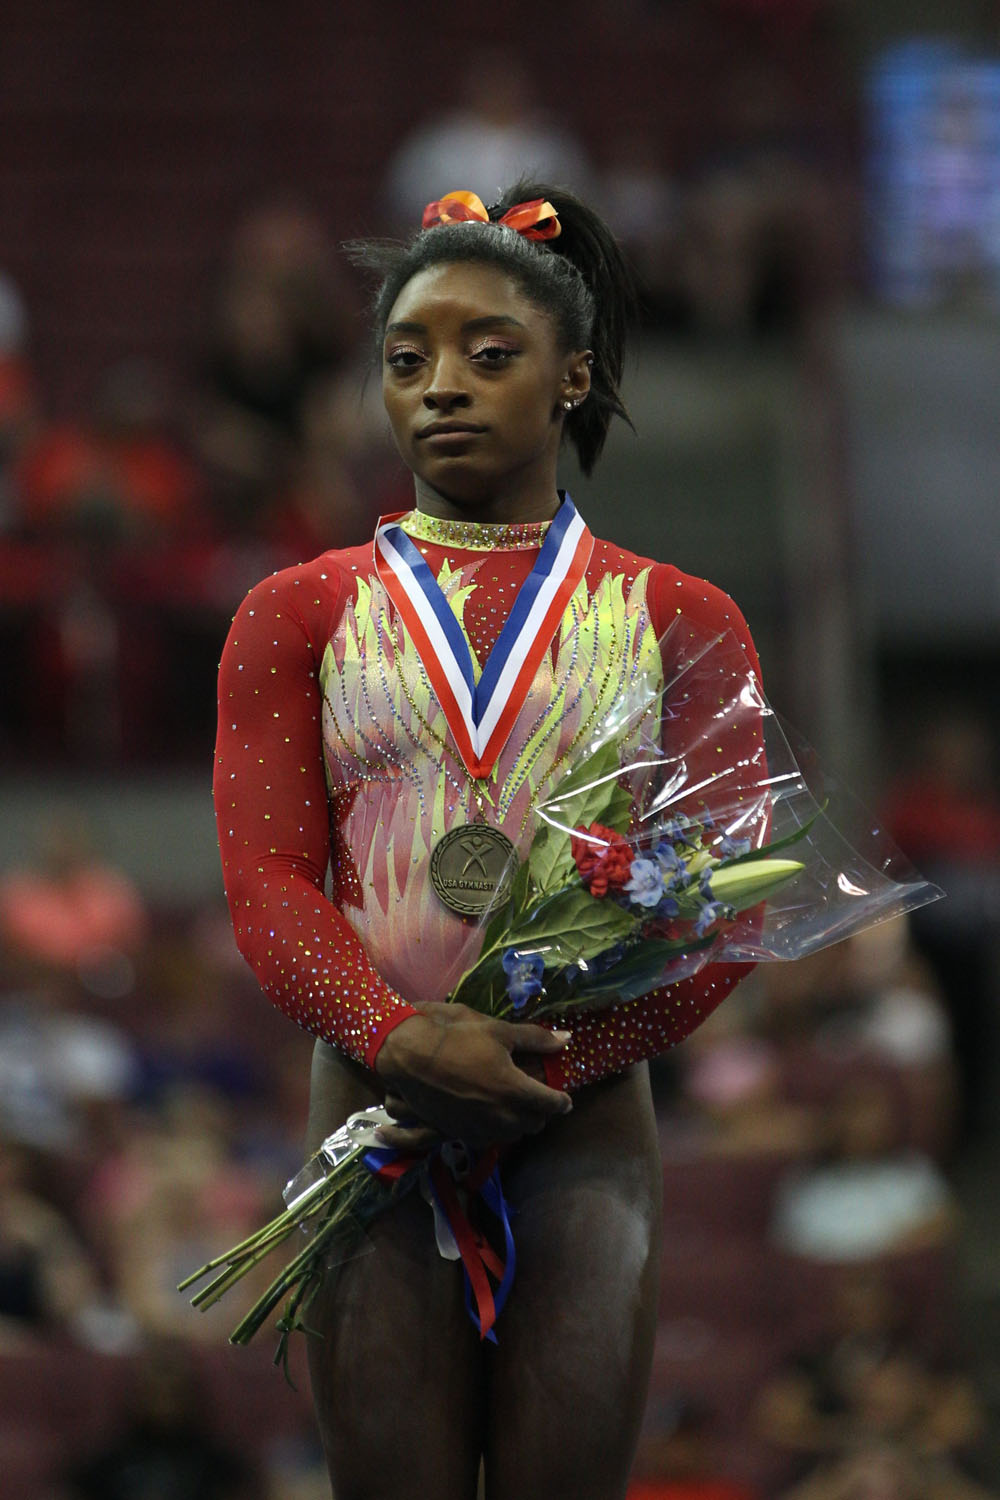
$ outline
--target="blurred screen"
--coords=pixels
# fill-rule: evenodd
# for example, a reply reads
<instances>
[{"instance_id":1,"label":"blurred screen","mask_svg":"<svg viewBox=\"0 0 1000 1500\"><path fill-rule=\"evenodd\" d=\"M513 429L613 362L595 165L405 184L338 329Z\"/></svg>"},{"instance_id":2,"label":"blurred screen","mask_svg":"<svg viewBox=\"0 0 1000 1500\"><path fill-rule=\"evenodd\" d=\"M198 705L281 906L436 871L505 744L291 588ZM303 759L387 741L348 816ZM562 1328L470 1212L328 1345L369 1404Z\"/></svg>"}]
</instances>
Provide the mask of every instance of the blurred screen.
<instances>
[{"instance_id":1,"label":"blurred screen","mask_svg":"<svg viewBox=\"0 0 1000 1500\"><path fill-rule=\"evenodd\" d=\"M870 259L874 293L887 303L918 308L966 304L1000 308L1000 60L972 54L956 41L910 41L882 53L868 78Z\"/></svg>"}]
</instances>

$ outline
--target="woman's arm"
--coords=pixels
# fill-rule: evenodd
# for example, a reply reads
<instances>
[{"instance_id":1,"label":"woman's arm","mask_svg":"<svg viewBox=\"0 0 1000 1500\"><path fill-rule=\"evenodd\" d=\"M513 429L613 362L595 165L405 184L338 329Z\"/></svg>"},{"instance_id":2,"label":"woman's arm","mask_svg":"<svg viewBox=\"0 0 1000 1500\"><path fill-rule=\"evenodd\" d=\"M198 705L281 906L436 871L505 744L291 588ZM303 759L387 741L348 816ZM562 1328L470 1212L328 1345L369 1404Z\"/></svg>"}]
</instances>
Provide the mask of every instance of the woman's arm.
<instances>
[{"instance_id":1,"label":"woman's arm","mask_svg":"<svg viewBox=\"0 0 1000 1500\"><path fill-rule=\"evenodd\" d=\"M369 1067L390 1030L416 1012L379 975L349 923L323 892L329 853L329 818L322 745L322 702L317 673L322 652L343 606L347 584L336 568L313 565L276 574L253 589L237 612L221 658L214 795L225 886L238 947L274 1004L300 1025Z\"/></svg>"},{"instance_id":2,"label":"woman's arm","mask_svg":"<svg viewBox=\"0 0 1000 1500\"><path fill-rule=\"evenodd\" d=\"M221 660L214 794L225 885L238 946L273 1003L301 1026L373 1070L416 1117L437 1131L479 1139L514 1140L570 1106L564 1095L527 1076L511 1060L512 1051L558 1052L564 1041L545 1028L490 1020L458 1007L413 1007L382 978L355 932L323 889L329 853L329 815L322 746L322 700L317 671L351 583L327 559L278 574L254 588L236 614Z\"/></svg>"}]
</instances>

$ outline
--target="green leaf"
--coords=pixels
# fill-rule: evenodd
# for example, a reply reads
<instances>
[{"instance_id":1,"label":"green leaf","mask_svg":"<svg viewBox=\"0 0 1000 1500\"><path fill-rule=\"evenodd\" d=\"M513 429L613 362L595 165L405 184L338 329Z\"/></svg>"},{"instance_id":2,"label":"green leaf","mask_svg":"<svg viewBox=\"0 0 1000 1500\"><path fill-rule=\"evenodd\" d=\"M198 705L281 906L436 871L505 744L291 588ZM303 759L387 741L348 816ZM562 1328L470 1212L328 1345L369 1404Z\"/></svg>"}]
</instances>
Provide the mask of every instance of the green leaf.
<instances>
[{"instance_id":1,"label":"green leaf","mask_svg":"<svg viewBox=\"0 0 1000 1500\"><path fill-rule=\"evenodd\" d=\"M624 831L631 811L631 796L619 786L620 762L620 743L615 740L609 740L562 778L551 795L543 804L542 817L566 829L602 822L611 827L618 825L615 831Z\"/></svg>"},{"instance_id":2,"label":"green leaf","mask_svg":"<svg viewBox=\"0 0 1000 1500\"><path fill-rule=\"evenodd\" d=\"M514 904L511 896L489 922L484 931L481 952L487 952L499 942L517 915L517 909Z\"/></svg>"},{"instance_id":3,"label":"green leaf","mask_svg":"<svg viewBox=\"0 0 1000 1500\"><path fill-rule=\"evenodd\" d=\"M633 809L633 794L617 780L612 785L611 795L603 817L600 821L617 832L626 833L631 822Z\"/></svg>"},{"instance_id":4,"label":"green leaf","mask_svg":"<svg viewBox=\"0 0 1000 1500\"><path fill-rule=\"evenodd\" d=\"M574 868L570 836L559 829L545 823L532 842L527 863L531 878L540 893L545 893L563 886Z\"/></svg>"},{"instance_id":5,"label":"green leaf","mask_svg":"<svg viewBox=\"0 0 1000 1500\"><path fill-rule=\"evenodd\" d=\"M593 897L582 886L575 886L558 893L539 904L535 912L512 928L509 947L542 953L547 968L593 957L635 932L636 918L612 901Z\"/></svg>"},{"instance_id":6,"label":"green leaf","mask_svg":"<svg viewBox=\"0 0 1000 1500\"><path fill-rule=\"evenodd\" d=\"M524 861L519 867L512 883L508 903L513 912L520 913L527 907L531 892L531 873L528 861Z\"/></svg>"},{"instance_id":7,"label":"green leaf","mask_svg":"<svg viewBox=\"0 0 1000 1500\"><path fill-rule=\"evenodd\" d=\"M637 998L661 984L661 976L668 963L681 955L698 951L711 945L715 940L714 935L703 939L686 942L651 939L642 942L617 963L598 975L589 978L584 976L575 987L570 1005L575 1008L599 1001L605 1003L617 996L627 999Z\"/></svg>"},{"instance_id":8,"label":"green leaf","mask_svg":"<svg viewBox=\"0 0 1000 1500\"><path fill-rule=\"evenodd\" d=\"M484 1014L495 1014L496 998L505 994L505 979L500 952L495 952L473 966L451 992L448 1000L453 1003L462 1003Z\"/></svg>"},{"instance_id":9,"label":"green leaf","mask_svg":"<svg viewBox=\"0 0 1000 1500\"><path fill-rule=\"evenodd\" d=\"M531 876L526 862L520 865L513 879L506 899L496 910L484 928L481 952L487 953L499 943L519 914L527 907L531 894Z\"/></svg>"}]
</instances>

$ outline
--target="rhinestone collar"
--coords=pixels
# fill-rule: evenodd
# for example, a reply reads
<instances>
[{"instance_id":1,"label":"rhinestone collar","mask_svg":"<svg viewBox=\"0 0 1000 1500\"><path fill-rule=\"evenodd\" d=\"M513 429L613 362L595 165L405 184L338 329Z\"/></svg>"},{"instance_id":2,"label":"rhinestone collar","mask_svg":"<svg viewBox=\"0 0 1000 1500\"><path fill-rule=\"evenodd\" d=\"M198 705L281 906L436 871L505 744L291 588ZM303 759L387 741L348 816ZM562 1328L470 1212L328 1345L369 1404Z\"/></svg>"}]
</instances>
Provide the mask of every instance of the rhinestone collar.
<instances>
[{"instance_id":1,"label":"rhinestone collar","mask_svg":"<svg viewBox=\"0 0 1000 1500\"><path fill-rule=\"evenodd\" d=\"M534 550L541 547L551 522L490 523L433 517L414 509L402 517L399 523L408 536L415 540L429 542L458 550L481 551L506 550Z\"/></svg>"}]
</instances>

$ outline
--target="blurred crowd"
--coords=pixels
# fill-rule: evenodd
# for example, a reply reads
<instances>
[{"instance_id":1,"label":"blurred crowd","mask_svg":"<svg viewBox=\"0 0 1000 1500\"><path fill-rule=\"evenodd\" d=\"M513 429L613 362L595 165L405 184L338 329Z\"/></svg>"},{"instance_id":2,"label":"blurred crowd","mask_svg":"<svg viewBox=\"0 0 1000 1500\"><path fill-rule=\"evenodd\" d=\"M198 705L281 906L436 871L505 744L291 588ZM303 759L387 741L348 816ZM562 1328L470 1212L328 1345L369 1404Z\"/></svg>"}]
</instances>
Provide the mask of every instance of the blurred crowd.
<instances>
[{"instance_id":1,"label":"blurred crowd","mask_svg":"<svg viewBox=\"0 0 1000 1500\"><path fill-rule=\"evenodd\" d=\"M158 762L203 749L211 733L212 675L228 620L245 589L267 572L362 537L381 509L392 509L399 481L370 402L363 400L356 308L319 221L298 204L267 204L240 226L216 291L212 315L188 369L167 371L145 356L116 364L100 379L89 410L52 419L32 368L28 313L9 320L6 346L0 346L0 625L3 695L8 706L0 752L9 759Z\"/></svg>"},{"instance_id":2,"label":"blurred crowd","mask_svg":"<svg viewBox=\"0 0 1000 1500\"><path fill-rule=\"evenodd\" d=\"M300 1369L297 1393L271 1368L272 1338L264 1331L250 1350L227 1349L226 1335L278 1267L266 1266L207 1313L189 1308L176 1283L276 1212L282 1186L301 1164L311 1041L269 1007L234 950L224 908L156 910L97 850L87 831L67 813L53 823L35 865L0 879L0 1382L8 1424L0 1433L7 1494L48 1500L183 1495L194 1500L303 1500L326 1493ZM963 1343L959 1276L962 1212L952 1175L973 1138L961 1107L963 1081L947 999L903 918L793 965L763 964L699 1032L653 1067L664 1164L665 1235L653 1381L633 1498L956 1500L989 1495L989 1405Z\"/></svg>"},{"instance_id":3,"label":"blurred crowd","mask_svg":"<svg viewBox=\"0 0 1000 1500\"><path fill-rule=\"evenodd\" d=\"M633 1500L973 1500L999 1491L984 1454L991 1412L962 1342L957 1267L963 1226L954 1168L986 1136L993 1078L1000 808L987 731L957 723L939 725L885 796L889 826L928 876L970 894L791 966L764 965L690 1042L653 1068L664 1156L665 1229L659 1335ZM176 1282L274 1213L302 1157L310 1040L271 1010L235 952L225 909L153 908L75 819L58 815L20 868L0 872L0 1462L10 1500L313 1500L328 1493L299 1368L296 1392L270 1366L270 1348L229 1351L225 1338L267 1273L204 1314L188 1310ZM270 570L363 538L379 513L408 505L408 482L387 445L357 287L314 209L293 200L262 203L233 233L199 346L181 368L163 368L142 353L105 371L88 410L53 415L33 357L32 310L11 278L0 276L0 757L7 763L138 765L211 752L214 668L228 620L246 587ZM742 346L806 339L840 284L852 229L827 162L789 124L790 101L752 67L731 88L723 142L682 173L626 100L599 162L540 106L541 90L510 59L489 55L466 69L476 89L404 140L386 174L381 211L387 232L408 233L427 198L464 186L482 193L523 172L566 182L605 206L643 278L643 327L662 338Z\"/></svg>"},{"instance_id":4,"label":"blurred crowd","mask_svg":"<svg viewBox=\"0 0 1000 1500\"><path fill-rule=\"evenodd\" d=\"M34 310L8 275L0 279L0 684L5 706L0 755L9 760L161 761L204 752L219 639L244 590L268 571L366 537L379 513L406 506L411 490L387 442L364 318L365 296L316 206L288 197L261 202L236 225L211 289L197 344L169 369L143 349L139 329L133 354L97 374L86 409L55 413L38 370L32 335ZM599 163L539 101L544 92L510 53L487 53L469 60L455 106L421 124L400 144L366 228L404 235L418 227L424 202L454 186L473 185L484 195L525 173L567 184L605 208L638 270L643 286L642 327L664 337L741 344L798 337L824 307L843 264L845 222L830 175L793 126L794 108L772 77L748 69L728 90L724 142L680 173L643 114L622 108Z\"/></svg>"}]
</instances>

